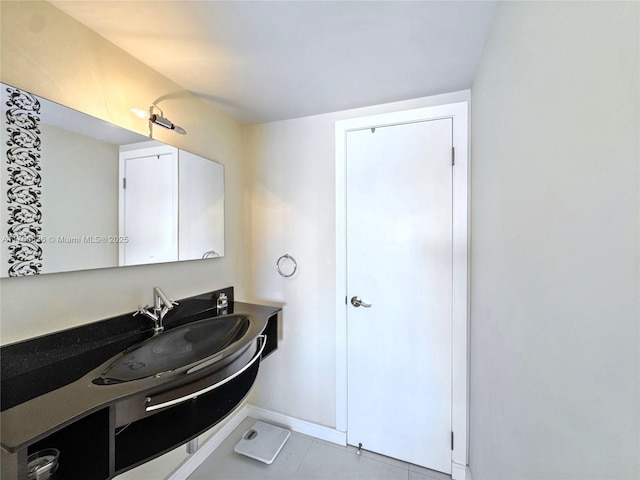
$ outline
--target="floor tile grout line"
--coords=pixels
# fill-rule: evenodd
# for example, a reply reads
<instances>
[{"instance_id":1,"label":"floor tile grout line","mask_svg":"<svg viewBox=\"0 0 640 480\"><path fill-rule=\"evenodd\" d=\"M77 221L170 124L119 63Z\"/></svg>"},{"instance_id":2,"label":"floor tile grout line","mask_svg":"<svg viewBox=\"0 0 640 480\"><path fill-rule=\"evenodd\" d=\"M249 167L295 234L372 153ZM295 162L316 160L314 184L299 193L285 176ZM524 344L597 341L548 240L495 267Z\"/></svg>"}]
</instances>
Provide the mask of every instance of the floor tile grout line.
<instances>
[{"instance_id":1,"label":"floor tile grout line","mask_svg":"<svg viewBox=\"0 0 640 480\"><path fill-rule=\"evenodd\" d=\"M349 445L344 446L320 439L313 438L311 443L293 479L294 480L298 480L297 477L300 469L314 444L324 445L338 450L342 450L348 454L354 457L358 456L357 452L350 451ZM369 455L366 455L362 457L377 463L402 470L406 475L406 480L408 480L410 474L409 463L401 460L397 460L395 462L391 462L379 459ZM438 480L431 477L426 477L430 480ZM396 464L397 462L401 463L403 467ZM374 452L370 452L374 455L379 455Z\"/></svg>"},{"instance_id":2,"label":"floor tile grout line","mask_svg":"<svg viewBox=\"0 0 640 480\"><path fill-rule=\"evenodd\" d=\"M296 480L297 477L299 472L307 457L313 445L316 441L317 440L311 437L310 437L312 441L309 444L305 453L294 474L291 479L292 480Z\"/></svg>"},{"instance_id":3,"label":"floor tile grout line","mask_svg":"<svg viewBox=\"0 0 640 480\"><path fill-rule=\"evenodd\" d=\"M410 464L404 460L396 459L368 450L363 450L363 452L368 452L368 454L362 455L362 457L390 466L397 468L404 469L408 472L410 471ZM344 449L348 453L355 456L358 455L357 451L351 451L354 447L348 445L344 446L323 440L314 439L314 441L318 441L325 445L338 449ZM386 461L384 458L390 459ZM438 480L437 478L432 480ZM402 467L398 465L399 463Z\"/></svg>"}]
</instances>

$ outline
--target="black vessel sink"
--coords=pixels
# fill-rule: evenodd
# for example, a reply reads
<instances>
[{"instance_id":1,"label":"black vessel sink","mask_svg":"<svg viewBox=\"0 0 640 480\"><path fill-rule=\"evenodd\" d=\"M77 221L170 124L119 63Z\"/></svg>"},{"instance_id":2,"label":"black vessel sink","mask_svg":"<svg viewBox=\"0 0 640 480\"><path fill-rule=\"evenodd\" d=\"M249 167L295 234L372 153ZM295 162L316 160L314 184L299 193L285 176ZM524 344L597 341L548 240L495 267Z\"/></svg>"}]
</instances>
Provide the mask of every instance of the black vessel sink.
<instances>
[{"instance_id":1,"label":"black vessel sink","mask_svg":"<svg viewBox=\"0 0 640 480\"><path fill-rule=\"evenodd\" d=\"M187 374L210 367L231 356L246 347L261 333L265 325L257 325L250 316L242 314L231 314L208 318L164 331L129 349L114 359L92 383L100 385L108 385L155 376L157 377L177 370Z\"/></svg>"}]
</instances>

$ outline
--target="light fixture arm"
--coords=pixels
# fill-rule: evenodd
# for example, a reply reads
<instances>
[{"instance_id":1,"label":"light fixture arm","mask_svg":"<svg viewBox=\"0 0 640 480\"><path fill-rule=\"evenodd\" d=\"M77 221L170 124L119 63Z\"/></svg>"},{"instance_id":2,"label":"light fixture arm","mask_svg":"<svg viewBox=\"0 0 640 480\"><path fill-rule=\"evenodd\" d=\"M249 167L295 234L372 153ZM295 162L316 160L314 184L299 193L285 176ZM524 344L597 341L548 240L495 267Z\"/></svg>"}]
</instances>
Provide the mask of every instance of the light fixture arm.
<instances>
[{"instance_id":1,"label":"light fixture arm","mask_svg":"<svg viewBox=\"0 0 640 480\"><path fill-rule=\"evenodd\" d=\"M186 130L170 121L169 119L165 117L163 112L161 108L154 104L150 104L148 111L148 115L149 137L153 139L153 125L155 124L167 129L176 131L175 132L183 135L187 133ZM159 114L154 112L154 108L158 110Z\"/></svg>"}]
</instances>

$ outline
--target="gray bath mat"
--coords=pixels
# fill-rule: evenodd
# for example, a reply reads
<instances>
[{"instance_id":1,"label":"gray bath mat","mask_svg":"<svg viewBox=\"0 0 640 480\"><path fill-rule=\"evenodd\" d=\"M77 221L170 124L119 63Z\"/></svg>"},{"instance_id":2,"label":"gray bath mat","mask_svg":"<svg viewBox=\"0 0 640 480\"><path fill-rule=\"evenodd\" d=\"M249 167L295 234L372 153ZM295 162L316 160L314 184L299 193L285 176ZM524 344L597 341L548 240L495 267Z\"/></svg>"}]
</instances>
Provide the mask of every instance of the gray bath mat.
<instances>
[{"instance_id":1,"label":"gray bath mat","mask_svg":"<svg viewBox=\"0 0 640 480\"><path fill-rule=\"evenodd\" d=\"M271 464L277 456L290 436L291 431L259 421L257 421L252 427L243 434L242 438L234 448L235 452L263 462L267 464Z\"/></svg>"}]
</instances>

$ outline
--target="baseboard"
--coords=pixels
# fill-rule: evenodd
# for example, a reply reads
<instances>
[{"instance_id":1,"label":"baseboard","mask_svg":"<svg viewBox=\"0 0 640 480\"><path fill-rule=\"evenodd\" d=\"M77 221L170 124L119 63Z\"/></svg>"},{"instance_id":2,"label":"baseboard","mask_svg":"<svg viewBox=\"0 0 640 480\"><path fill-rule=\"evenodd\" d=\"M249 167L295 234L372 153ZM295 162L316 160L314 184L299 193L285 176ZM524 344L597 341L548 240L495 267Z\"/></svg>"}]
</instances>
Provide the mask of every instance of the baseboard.
<instances>
[{"instance_id":1,"label":"baseboard","mask_svg":"<svg viewBox=\"0 0 640 480\"><path fill-rule=\"evenodd\" d=\"M468 466L459 464L452 461L452 471L451 475L453 480L471 480L470 474L470 470L469 472Z\"/></svg>"},{"instance_id":2,"label":"baseboard","mask_svg":"<svg viewBox=\"0 0 640 480\"><path fill-rule=\"evenodd\" d=\"M258 407L246 404L225 420L224 424L192 455L179 466L166 480L186 480L215 450L228 436L236 428L248 417L267 422L322 440L346 446L346 433L331 428Z\"/></svg>"},{"instance_id":3,"label":"baseboard","mask_svg":"<svg viewBox=\"0 0 640 480\"><path fill-rule=\"evenodd\" d=\"M273 423L291 430L300 433L322 440L341 445L346 445L346 432L342 432L332 428L320 425L283 414L258 407L249 404L246 406L247 412L246 416Z\"/></svg>"}]
</instances>

